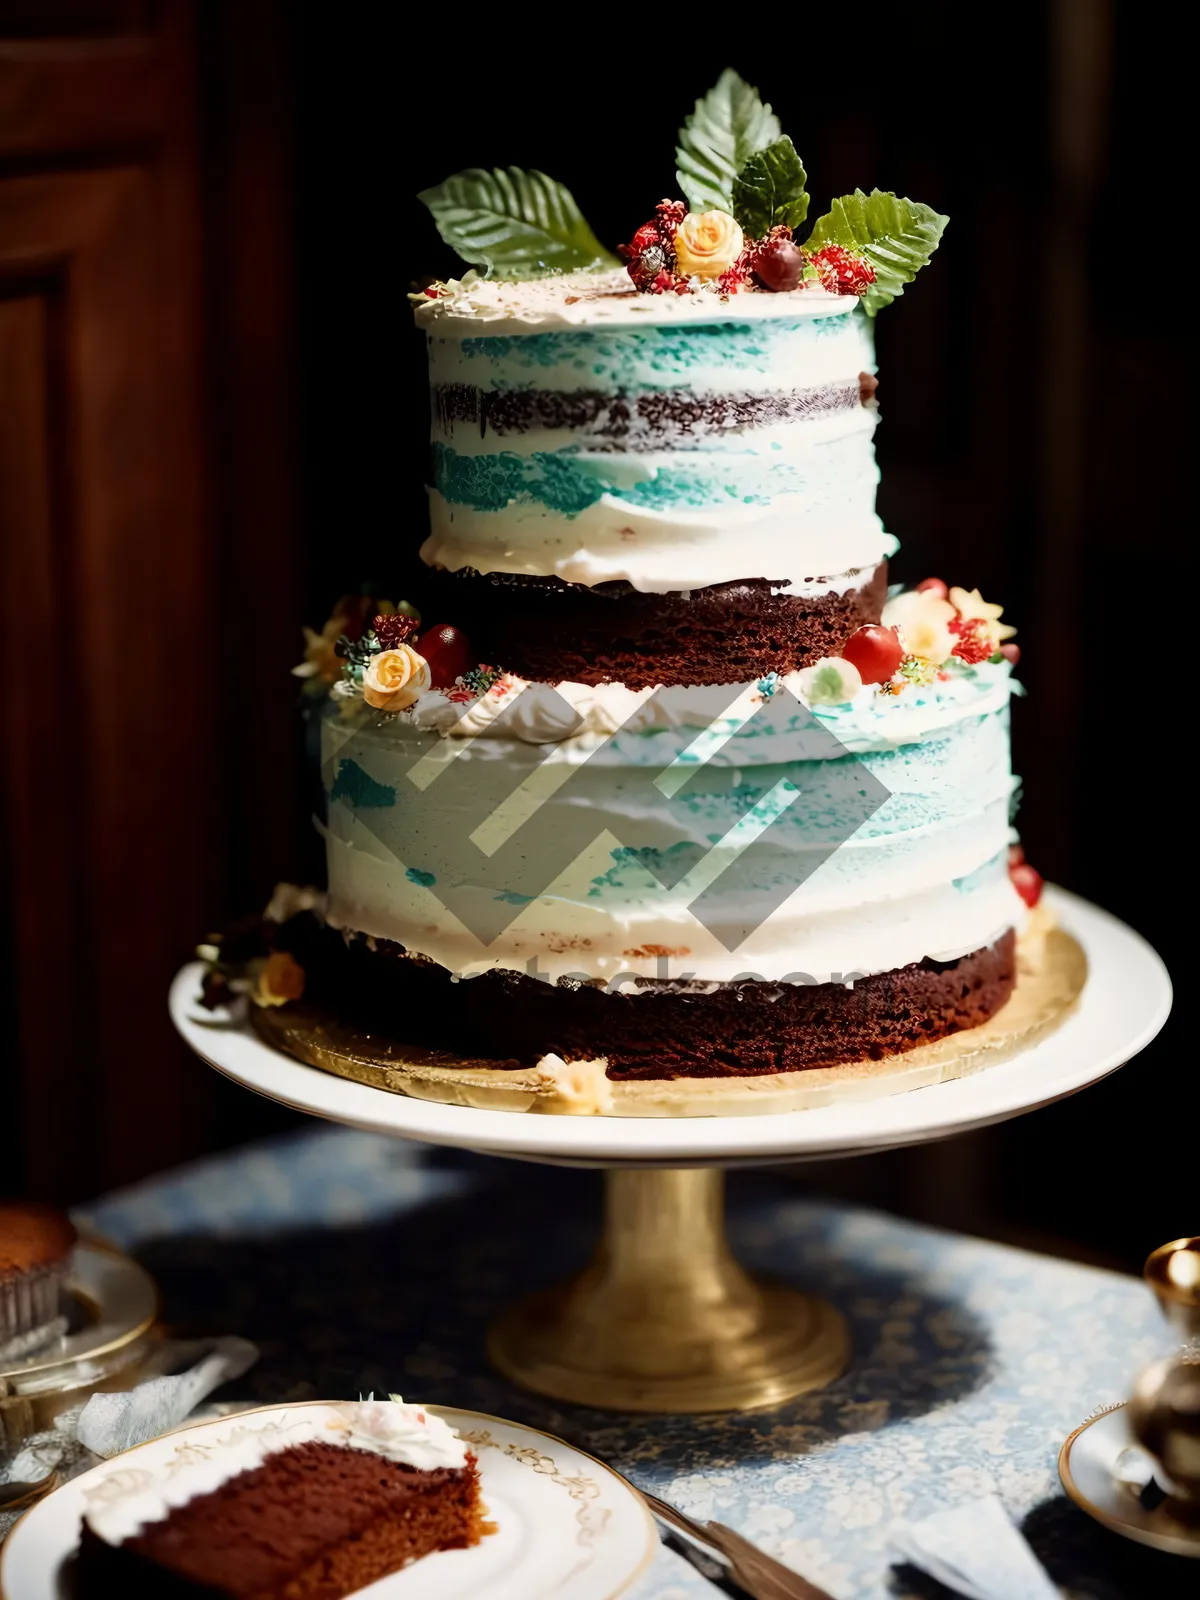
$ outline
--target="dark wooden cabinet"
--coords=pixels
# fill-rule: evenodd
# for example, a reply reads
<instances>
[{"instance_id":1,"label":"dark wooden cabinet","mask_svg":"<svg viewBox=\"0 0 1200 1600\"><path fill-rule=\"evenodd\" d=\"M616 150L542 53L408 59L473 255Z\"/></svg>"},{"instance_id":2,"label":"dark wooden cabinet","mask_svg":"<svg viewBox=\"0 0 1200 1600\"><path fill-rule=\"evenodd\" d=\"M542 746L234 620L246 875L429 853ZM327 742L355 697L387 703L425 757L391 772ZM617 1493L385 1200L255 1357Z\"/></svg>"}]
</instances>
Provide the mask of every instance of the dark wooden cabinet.
<instances>
[{"instance_id":1,"label":"dark wooden cabinet","mask_svg":"<svg viewBox=\"0 0 1200 1600\"><path fill-rule=\"evenodd\" d=\"M230 121L244 117L238 52L255 46L242 30L228 52L224 8L173 4L0 5L0 766L4 790L0 902L7 946L0 988L15 1068L3 1099L4 1143L25 1153L14 1187L72 1198L181 1158L206 1142L211 1092L206 1076L176 1043L164 1010L167 981L200 935L227 910L230 831L249 794L258 834L268 833L272 781L285 816L289 806L287 683L271 688L295 626L285 365L288 342L278 331L287 301L279 119L256 117L258 140L227 137ZM252 718L260 688L277 723L239 774L232 762L256 741L222 733L232 717ZM231 262L230 220L247 211L247 161L257 162L248 255ZM227 575L246 549L235 594Z\"/></svg>"}]
</instances>

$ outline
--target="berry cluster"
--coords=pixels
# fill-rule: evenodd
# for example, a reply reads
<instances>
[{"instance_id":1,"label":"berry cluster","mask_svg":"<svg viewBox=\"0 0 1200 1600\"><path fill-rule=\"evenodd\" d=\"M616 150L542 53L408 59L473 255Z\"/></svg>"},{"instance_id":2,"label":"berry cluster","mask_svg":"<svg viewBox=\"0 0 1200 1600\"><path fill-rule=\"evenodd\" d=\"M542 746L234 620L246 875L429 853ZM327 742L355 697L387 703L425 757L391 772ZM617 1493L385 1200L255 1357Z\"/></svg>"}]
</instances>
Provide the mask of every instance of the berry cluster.
<instances>
[{"instance_id":1,"label":"berry cluster","mask_svg":"<svg viewBox=\"0 0 1200 1600\"><path fill-rule=\"evenodd\" d=\"M829 293L863 295L876 278L874 269L866 258L839 244L830 243L808 255L808 261L816 270L822 287Z\"/></svg>"},{"instance_id":2,"label":"berry cluster","mask_svg":"<svg viewBox=\"0 0 1200 1600\"><path fill-rule=\"evenodd\" d=\"M381 650L391 650L409 642L417 630L419 623L413 618L398 612L391 615L378 615L374 618L373 631Z\"/></svg>"},{"instance_id":3,"label":"berry cluster","mask_svg":"<svg viewBox=\"0 0 1200 1600\"><path fill-rule=\"evenodd\" d=\"M629 243L618 246L618 251L636 288L642 293L686 292L688 282L677 275L674 242L676 232L687 211L682 201L663 200L655 207L655 217L638 228Z\"/></svg>"},{"instance_id":4,"label":"berry cluster","mask_svg":"<svg viewBox=\"0 0 1200 1600\"><path fill-rule=\"evenodd\" d=\"M735 261L706 285L726 296L749 285L774 293L794 290L807 280L831 293L863 295L875 280L875 272L868 259L839 244L829 244L810 252L795 242L790 226L778 225L762 239L748 240ZM639 227L629 242L617 249L636 288L643 293L688 293L697 287L697 281L680 273L674 238L687 213L683 202L664 200L657 205L654 218Z\"/></svg>"},{"instance_id":5,"label":"berry cluster","mask_svg":"<svg viewBox=\"0 0 1200 1600\"><path fill-rule=\"evenodd\" d=\"M989 659L996 651L988 633L986 624L982 619L957 617L948 623L949 631L957 638L952 654L970 666Z\"/></svg>"}]
</instances>

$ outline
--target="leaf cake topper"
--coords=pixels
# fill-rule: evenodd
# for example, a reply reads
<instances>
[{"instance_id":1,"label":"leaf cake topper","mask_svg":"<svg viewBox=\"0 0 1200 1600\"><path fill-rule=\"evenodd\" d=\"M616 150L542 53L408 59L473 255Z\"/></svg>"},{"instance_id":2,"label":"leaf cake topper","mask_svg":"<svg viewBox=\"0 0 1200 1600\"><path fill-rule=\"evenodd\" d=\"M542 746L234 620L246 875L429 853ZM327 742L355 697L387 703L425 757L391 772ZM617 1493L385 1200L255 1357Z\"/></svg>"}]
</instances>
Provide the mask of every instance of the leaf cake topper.
<instances>
[{"instance_id":1,"label":"leaf cake topper","mask_svg":"<svg viewBox=\"0 0 1200 1600\"><path fill-rule=\"evenodd\" d=\"M504 169L469 168L417 196L431 212L443 239L470 263L483 265L503 277L517 280L541 277L553 271L591 270L617 265L616 258L599 243L567 187L537 171L511 167Z\"/></svg>"},{"instance_id":2,"label":"leaf cake topper","mask_svg":"<svg viewBox=\"0 0 1200 1600\"><path fill-rule=\"evenodd\" d=\"M937 248L949 219L927 206L875 188L836 198L800 240L809 212L808 176L800 155L770 106L732 69L727 69L694 107L678 136L675 176L688 202L665 200L614 256L597 238L567 187L537 170L470 168L421 193L443 239L471 265L501 279L516 281L625 266L636 290L651 294L791 292L810 288L858 297L870 317L901 294ZM435 285L416 298L440 298L445 289Z\"/></svg>"}]
</instances>

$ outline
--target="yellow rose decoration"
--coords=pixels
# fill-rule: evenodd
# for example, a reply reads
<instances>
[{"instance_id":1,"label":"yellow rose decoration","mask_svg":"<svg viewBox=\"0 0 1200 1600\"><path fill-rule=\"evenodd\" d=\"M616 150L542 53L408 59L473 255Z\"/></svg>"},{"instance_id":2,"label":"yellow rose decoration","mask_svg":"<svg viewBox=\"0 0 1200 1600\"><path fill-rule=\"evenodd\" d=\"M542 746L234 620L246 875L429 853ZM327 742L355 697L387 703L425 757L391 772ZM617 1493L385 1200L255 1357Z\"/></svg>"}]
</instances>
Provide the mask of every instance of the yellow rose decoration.
<instances>
[{"instance_id":1,"label":"yellow rose decoration","mask_svg":"<svg viewBox=\"0 0 1200 1600\"><path fill-rule=\"evenodd\" d=\"M703 278L717 278L735 264L744 247L743 231L733 217L724 211L715 210L702 213L688 213L679 225L674 241L678 272L685 277L697 275Z\"/></svg>"},{"instance_id":2,"label":"yellow rose decoration","mask_svg":"<svg viewBox=\"0 0 1200 1600\"><path fill-rule=\"evenodd\" d=\"M410 646L403 644L372 657L364 671L363 694L367 704L381 711L396 712L408 708L431 687L431 673L426 659Z\"/></svg>"},{"instance_id":3,"label":"yellow rose decoration","mask_svg":"<svg viewBox=\"0 0 1200 1600\"><path fill-rule=\"evenodd\" d=\"M305 971L287 951L273 951L267 958L259 973L252 997L259 1006L266 1007L280 1006L302 999L305 986Z\"/></svg>"}]
</instances>

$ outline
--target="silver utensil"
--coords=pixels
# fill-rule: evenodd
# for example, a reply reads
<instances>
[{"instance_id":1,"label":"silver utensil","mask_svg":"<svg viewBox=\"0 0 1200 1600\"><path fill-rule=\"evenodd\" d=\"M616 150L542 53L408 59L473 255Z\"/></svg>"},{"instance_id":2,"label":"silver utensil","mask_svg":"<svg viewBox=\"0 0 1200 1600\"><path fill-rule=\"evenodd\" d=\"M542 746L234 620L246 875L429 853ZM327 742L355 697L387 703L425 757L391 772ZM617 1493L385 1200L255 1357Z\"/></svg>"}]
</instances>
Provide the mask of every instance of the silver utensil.
<instances>
[{"instance_id":1,"label":"silver utensil","mask_svg":"<svg viewBox=\"0 0 1200 1600\"><path fill-rule=\"evenodd\" d=\"M663 1522L658 1522L658 1532L661 1543L691 1566L694 1571L716 1590L734 1600L744 1600L746 1590L734 1581L728 1564L705 1548L685 1537Z\"/></svg>"},{"instance_id":2,"label":"silver utensil","mask_svg":"<svg viewBox=\"0 0 1200 1600\"><path fill-rule=\"evenodd\" d=\"M7 1512L26 1509L38 1500L51 1492L59 1483L59 1470L55 1467L41 1480L0 1483L0 1511Z\"/></svg>"},{"instance_id":3,"label":"silver utensil","mask_svg":"<svg viewBox=\"0 0 1200 1600\"><path fill-rule=\"evenodd\" d=\"M763 1551L732 1529L718 1522L699 1523L668 1503L641 1489L642 1497L655 1517L719 1553L724 1559L735 1582L755 1600L834 1600L829 1594Z\"/></svg>"}]
</instances>

